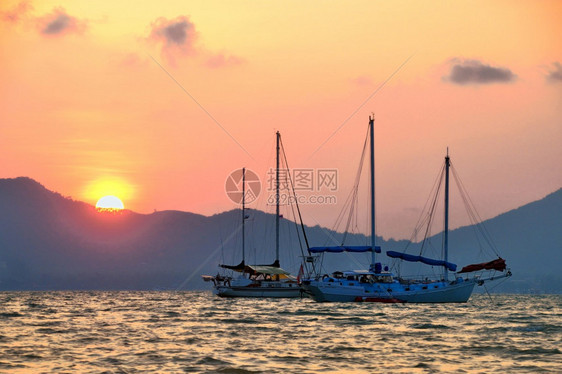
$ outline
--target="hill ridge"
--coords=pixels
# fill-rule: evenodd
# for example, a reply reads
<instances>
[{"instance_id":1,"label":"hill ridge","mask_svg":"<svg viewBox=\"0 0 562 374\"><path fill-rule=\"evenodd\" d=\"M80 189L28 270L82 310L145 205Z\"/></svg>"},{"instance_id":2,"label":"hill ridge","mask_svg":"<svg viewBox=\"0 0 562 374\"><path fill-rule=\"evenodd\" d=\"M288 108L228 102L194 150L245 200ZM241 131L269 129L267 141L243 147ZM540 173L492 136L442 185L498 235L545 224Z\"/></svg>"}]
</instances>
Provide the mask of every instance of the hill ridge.
<instances>
[{"instance_id":1,"label":"hill ridge","mask_svg":"<svg viewBox=\"0 0 562 374\"><path fill-rule=\"evenodd\" d=\"M127 211L117 215L100 215L93 206L49 190L37 181L27 177L0 179L0 289L174 289L188 279L187 288L198 289L207 287L194 272L198 267L202 273L216 273L216 264L230 256L239 262L239 239L235 236L228 242L224 242L238 226L240 211L234 210L218 213L208 216L176 210L161 211L145 214ZM542 198L484 221L515 275L504 287L505 291L530 292L562 292L562 283L557 266L561 261L562 225L562 188ZM249 210L257 219L252 221L248 237L250 254L263 263L272 262L270 228L274 221L274 214L255 210ZM284 251L295 251L282 257L282 265L295 273L298 269L301 254L292 221L285 218L282 222ZM473 251L468 239L472 226L464 226L451 231L449 240L463 253ZM326 231L340 241L342 234L317 226L305 226L311 246L325 243ZM377 238L384 251L391 250L403 251L407 241ZM326 257L326 267L343 265L357 267L354 263L338 264L336 257ZM366 239L363 235L355 234L350 238L358 243L364 243ZM460 263L468 260L464 254L452 258Z\"/></svg>"}]
</instances>

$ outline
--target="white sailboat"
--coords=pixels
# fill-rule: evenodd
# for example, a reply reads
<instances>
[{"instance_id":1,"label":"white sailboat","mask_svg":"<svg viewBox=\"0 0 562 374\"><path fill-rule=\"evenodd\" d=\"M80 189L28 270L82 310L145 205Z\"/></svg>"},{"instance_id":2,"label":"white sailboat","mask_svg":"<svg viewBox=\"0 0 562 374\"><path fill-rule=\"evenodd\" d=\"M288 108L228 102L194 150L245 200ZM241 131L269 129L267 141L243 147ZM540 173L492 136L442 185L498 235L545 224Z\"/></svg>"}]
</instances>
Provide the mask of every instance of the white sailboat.
<instances>
[{"instance_id":1,"label":"white sailboat","mask_svg":"<svg viewBox=\"0 0 562 374\"><path fill-rule=\"evenodd\" d=\"M239 275L235 276L217 274L216 276L202 275L204 281L213 282L215 294L221 297L244 297L267 298L296 298L302 296L301 289L296 278L280 267L279 256L279 223L280 218L279 203L280 191L279 174L281 134L276 131L276 191L275 246L275 260L273 264L267 265L247 265L245 261L245 222L247 218L245 205L246 201L246 191L245 168L242 169L242 205L241 209L242 251L242 262L237 265L218 265L223 269L230 270Z\"/></svg>"},{"instance_id":2,"label":"white sailboat","mask_svg":"<svg viewBox=\"0 0 562 374\"><path fill-rule=\"evenodd\" d=\"M451 279L450 272L456 272L456 265L448 261L448 231L449 177L450 159L447 153L444 166L445 186L445 203L444 258L440 260L432 259L424 256L392 251L387 251L386 256L404 261L416 262L435 267L439 267L444 270L437 279L425 278L409 278L398 276L388 271L388 267L383 268L381 262L377 262L376 254L381 253L381 249L375 242L374 169L374 118L369 117L370 156L370 206L371 246L365 246L330 246L309 248L310 257L308 261L316 260L325 253L358 252L371 252L371 263L368 270L359 270L337 271L330 274L322 274L318 270L307 279L303 279L302 288L315 300L321 302L327 301L344 302L385 302L436 303L467 302L476 286L492 280L511 276L511 272L506 269L505 261L501 258L488 262L466 266ZM469 272L473 275L466 276Z\"/></svg>"}]
</instances>

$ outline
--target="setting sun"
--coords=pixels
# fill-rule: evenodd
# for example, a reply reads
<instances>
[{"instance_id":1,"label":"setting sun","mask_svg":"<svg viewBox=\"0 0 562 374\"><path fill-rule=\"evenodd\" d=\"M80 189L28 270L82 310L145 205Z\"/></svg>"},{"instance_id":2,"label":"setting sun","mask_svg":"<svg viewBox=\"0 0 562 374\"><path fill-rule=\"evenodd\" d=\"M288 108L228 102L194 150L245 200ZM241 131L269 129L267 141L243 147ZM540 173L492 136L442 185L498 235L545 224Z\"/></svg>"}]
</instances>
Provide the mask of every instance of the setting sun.
<instances>
[{"instance_id":1,"label":"setting sun","mask_svg":"<svg viewBox=\"0 0 562 374\"><path fill-rule=\"evenodd\" d=\"M98 200L96 204L96 208L99 210L120 210L124 209L124 205L121 200L117 197L115 196L109 195L103 197Z\"/></svg>"},{"instance_id":2,"label":"setting sun","mask_svg":"<svg viewBox=\"0 0 562 374\"><path fill-rule=\"evenodd\" d=\"M134 187L123 178L106 176L91 181L84 189L83 196L89 201L97 201L96 206L97 210L104 209L108 209L117 210L124 209L124 205L122 199L130 203L134 198Z\"/></svg>"}]
</instances>

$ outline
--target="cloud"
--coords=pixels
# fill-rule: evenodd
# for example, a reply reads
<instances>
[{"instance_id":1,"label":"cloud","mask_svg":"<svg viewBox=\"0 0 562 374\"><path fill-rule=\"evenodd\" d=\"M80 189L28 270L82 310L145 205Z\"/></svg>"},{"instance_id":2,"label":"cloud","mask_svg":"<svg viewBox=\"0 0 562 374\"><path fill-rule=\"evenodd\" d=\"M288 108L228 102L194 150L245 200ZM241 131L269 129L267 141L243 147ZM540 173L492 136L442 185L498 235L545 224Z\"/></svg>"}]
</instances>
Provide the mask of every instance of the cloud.
<instances>
[{"instance_id":1,"label":"cloud","mask_svg":"<svg viewBox=\"0 0 562 374\"><path fill-rule=\"evenodd\" d=\"M197 55L198 62L211 69L216 69L234 66L242 64L246 62L243 58L223 52L217 52L210 51L198 43L199 34L196 29L195 25L188 16L179 16L172 19L161 17L152 22L150 34L146 40L160 46L162 56L170 65L175 66L178 58Z\"/></svg>"},{"instance_id":2,"label":"cloud","mask_svg":"<svg viewBox=\"0 0 562 374\"><path fill-rule=\"evenodd\" d=\"M239 65L245 62L244 60L238 57L232 55L228 56L222 53L221 53L210 56L206 61L205 65L210 68L219 68L232 66Z\"/></svg>"},{"instance_id":3,"label":"cloud","mask_svg":"<svg viewBox=\"0 0 562 374\"><path fill-rule=\"evenodd\" d=\"M38 19L41 34L55 37L70 33L82 33L86 28L86 22L78 19L67 14L63 8L59 7L54 9L53 13L45 16Z\"/></svg>"},{"instance_id":4,"label":"cloud","mask_svg":"<svg viewBox=\"0 0 562 374\"><path fill-rule=\"evenodd\" d=\"M197 33L195 29L195 25L190 21L188 17L180 16L170 20L162 17L153 22L151 26L152 30L148 39L154 42L162 45L161 50L163 55L167 58L169 62L173 64L177 55L187 55L195 53L195 42L197 38Z\"/></svg>"},{"instance_id":5,"label":"cloud","mask_svg":"<svg viewBox=\"0 0 562 374\"><path fill-rule=\"evenodd\" d=\"M453 63L449 76L444 77L444 79L456 84L462 85L471 84L509 83L514 81L517 76L510 70L506 68L490 66L483 63L477 60L468 60L460 61L456 58L451 61Z\"/></svg>"},{"instance_id":6,"label":"cloud","mask_svg":"<svg viewBox=\"0 0 562 374\"><path fill-rule=\"evenodd\" d=\"M553 68L549 73L547 76L547 79L549 82L556 83L562 82L562 64L558 62L554 62L553 64Z\"/></svg>"},{"instance_id":7,"label":"cloud","mask_svg":"<svg viewBox=\"0 0 562 374\"><path fill-rule=\"evenodd\" d=\"M28 11L32 10L34 8L29 1L22 1L10 10L6 11L0 12L0 19L7 22L12 23L16 23L20 21L23 17L27 15Z\"/></svg>"}]
</instances>

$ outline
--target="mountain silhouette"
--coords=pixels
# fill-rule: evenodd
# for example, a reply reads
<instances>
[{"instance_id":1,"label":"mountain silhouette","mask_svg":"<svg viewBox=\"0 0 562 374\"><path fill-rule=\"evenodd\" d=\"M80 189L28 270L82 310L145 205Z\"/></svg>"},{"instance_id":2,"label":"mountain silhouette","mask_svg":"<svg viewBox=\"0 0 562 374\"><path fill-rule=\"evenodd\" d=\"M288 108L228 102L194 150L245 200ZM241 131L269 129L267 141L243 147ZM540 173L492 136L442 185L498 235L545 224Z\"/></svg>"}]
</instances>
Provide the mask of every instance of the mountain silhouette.
<instances>
[{"instance_id":1,"label":"mountain silhouette","mask_svg":"<svg viewBox=\"0 0 562 374\"><path fill-rule=\"evenodd\" d=\"M98 212L95 207L48 190L30 178L21 177L12 179L0 179L0 290L119 289L127 290L178 289L207 289L209 285L201 281L200 274L216 274L218 263L238 264L241 259L240 210L234 210L207 217L202 215L178 211L166 211L142 214L126 210L116 212ZM486 221L485 225L514 275L495 290L510 292L545 292L558 293L562 291L562 280L559 270L562 257L562 189L541 199ZM247 213L246 262L265 264L274 261L274 215L250 209ZM281 221L281 266L296 274L300 265L305 245L294 222L284 217ZM471 261L466 253L473 253L477 247L470 240L474 227L468 226L451 231L449 241L456 254L450 258L462 267ZM305 228L311 246L342 241L342 234L317 226ZM324 264L326 269L357 268L362 266L348 258L327 255ZM409 242L377 239L377 244L385 250L403 251ZM366 244L369 240L361 234L348 235L347 244ZM420 243L410 243L410 249L416 251ZM441 239L439 234L430 239L437 242Z\"/></svg>"}]
</instances>

